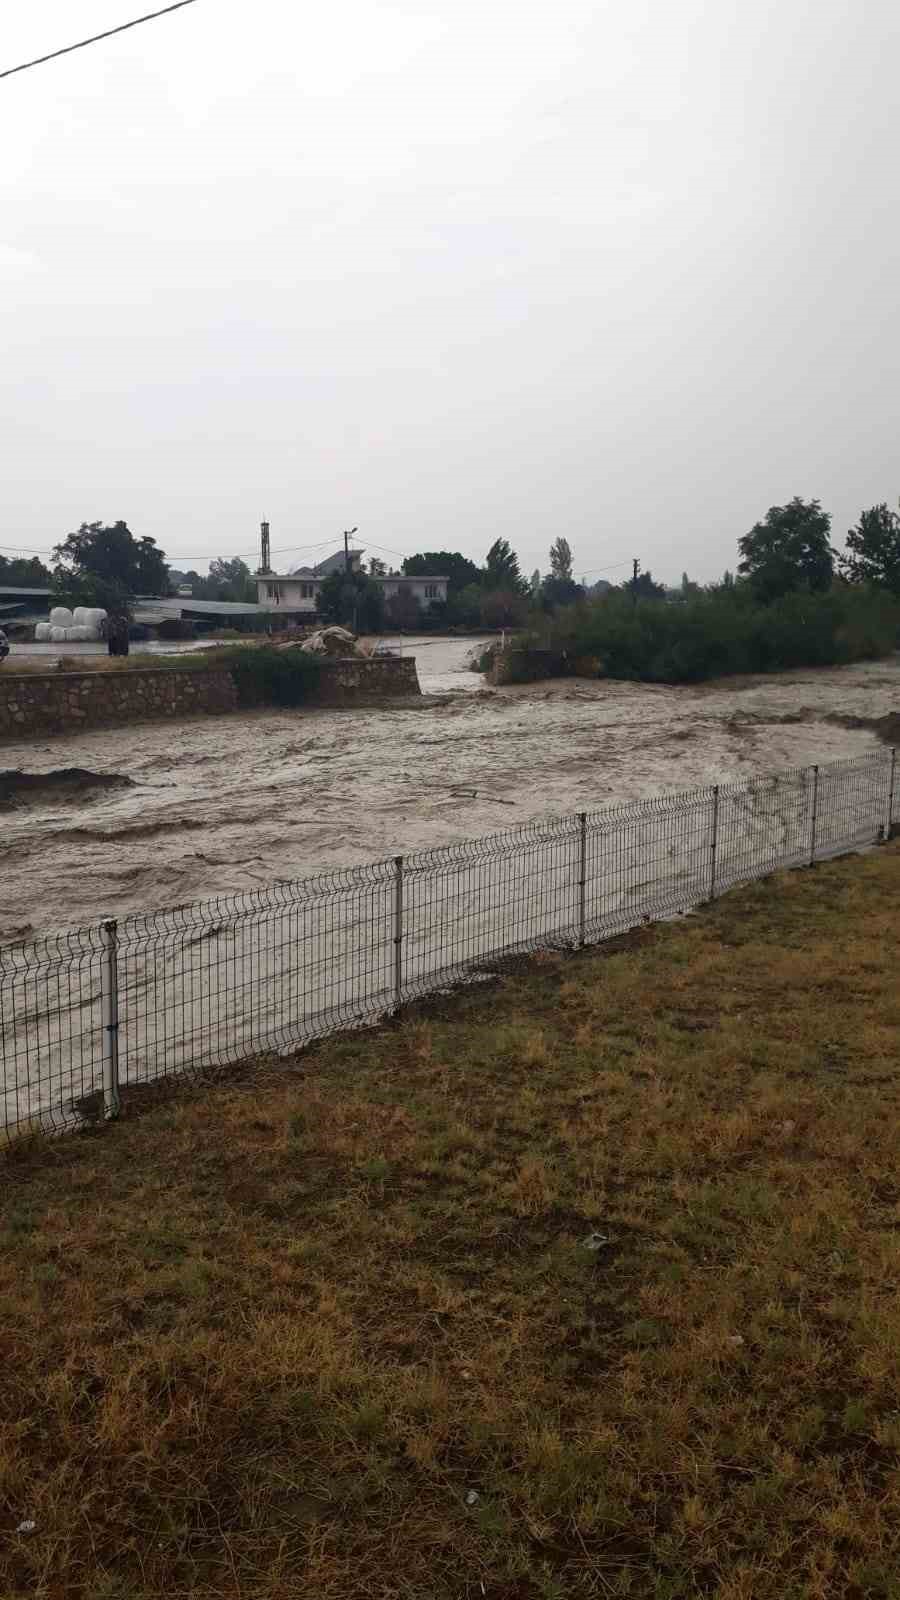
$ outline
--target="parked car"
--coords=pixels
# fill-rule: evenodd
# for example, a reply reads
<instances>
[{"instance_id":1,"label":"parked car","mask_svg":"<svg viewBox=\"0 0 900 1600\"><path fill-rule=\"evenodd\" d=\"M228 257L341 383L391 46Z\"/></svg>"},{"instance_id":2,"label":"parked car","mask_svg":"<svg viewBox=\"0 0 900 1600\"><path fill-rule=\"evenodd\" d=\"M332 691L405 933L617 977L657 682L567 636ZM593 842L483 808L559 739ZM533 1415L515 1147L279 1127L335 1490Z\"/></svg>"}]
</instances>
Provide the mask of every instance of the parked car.
<instances>
[{"instance_id":1,"label":"parked car","mask_svg":"<svg viewBox=\"0 0 900 1600\"><path fill-rule=\"evenodd\" d=\"M10 653L10 647L8 638L6 632L0 627L0 665Z\"/></svg>"}]
</instances>

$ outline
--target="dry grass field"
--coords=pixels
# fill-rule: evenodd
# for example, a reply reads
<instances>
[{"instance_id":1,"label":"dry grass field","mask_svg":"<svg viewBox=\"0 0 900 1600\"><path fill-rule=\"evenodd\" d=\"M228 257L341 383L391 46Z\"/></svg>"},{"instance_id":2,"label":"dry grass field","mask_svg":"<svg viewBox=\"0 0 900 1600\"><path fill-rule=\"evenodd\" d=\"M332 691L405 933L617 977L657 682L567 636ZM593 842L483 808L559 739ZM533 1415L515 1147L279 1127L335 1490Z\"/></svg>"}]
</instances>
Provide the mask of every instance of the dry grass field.
<instances>
[{"instance_id":1,"label":"dry grass field","mask_svg":"<svg viewBox=\"0 0 900 1600\"><path fill-rule=\"evenodd\" d=\"M48 1600L289 1600L562 1600L568 1596L711 1597L720 1600L897 1600L900 1595L900 983L900 846L764 881L692 917L577 958L551 957L410 1014L398 1026L337 1038L287 1063L260 1063L225 1081L190 1087L99 1133L18 1148L0 1162L0 1595Z\"/></svg>"}]
</instances>

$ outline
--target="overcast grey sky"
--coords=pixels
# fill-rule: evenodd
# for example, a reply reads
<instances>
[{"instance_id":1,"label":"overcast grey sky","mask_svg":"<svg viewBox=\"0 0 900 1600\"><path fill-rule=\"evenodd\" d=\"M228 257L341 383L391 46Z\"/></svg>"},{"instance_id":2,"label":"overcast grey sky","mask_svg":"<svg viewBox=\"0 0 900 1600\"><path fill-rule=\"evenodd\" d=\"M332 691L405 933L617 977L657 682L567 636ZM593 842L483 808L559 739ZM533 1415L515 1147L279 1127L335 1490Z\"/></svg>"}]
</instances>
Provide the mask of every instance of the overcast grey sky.
<instances>
[{"instance_id":1,"label":"overcast grey sky","mask_svg":"<svg viewBox=\"0 0 900 1600\"><path fill-rule=\"evenodd\" d=\"M713 577L735 562L735 541L771 503L816 494L832 512L838 540L865 504L898 498L898 56L900 12L895 0L375 0L304 6L285 0L201 0L176 14L0 83L0 425L3 433L0 544L47 550L82 520L125 518L176 558L255 552L259 519L269 517L276 551L315 543L355 523L369 548L457 548L480 560L495 536L509 537L529 572L561 532L572 541L577 575L638 556L662 578ZM31 0L3 7L0 68L153 8L140 0Z\"/></svg>"}]
</instances>

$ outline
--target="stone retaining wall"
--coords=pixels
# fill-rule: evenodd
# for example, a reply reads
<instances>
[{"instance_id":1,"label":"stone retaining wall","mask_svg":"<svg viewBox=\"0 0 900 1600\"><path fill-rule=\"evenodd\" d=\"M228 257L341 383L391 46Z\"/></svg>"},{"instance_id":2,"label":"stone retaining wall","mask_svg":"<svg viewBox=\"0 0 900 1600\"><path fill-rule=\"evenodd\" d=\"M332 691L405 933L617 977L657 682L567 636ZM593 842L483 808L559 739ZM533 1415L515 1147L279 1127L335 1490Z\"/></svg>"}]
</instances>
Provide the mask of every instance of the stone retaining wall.
<instances>
[{"instance_id":1,"label":"stone retaining wall","mask_svg":"<svg viewBox=\"0 0 900 1600\"><path fill-rule=\"evenodd\" d=\"M498 685L539 681L565 675L572 670L560 652L530 647L526 648L512 648L496 653L486 675L489 682Z\"/></svg>"},{"instance_id":2,"label":"stone retaining wall","mask_svg":"<svg viewBox=\"0 0 900 1600\"><path fill-rule=\"evenodd\" d=\"M0 670L0 742L67 733L88 728L126 724L152 719L178 719L199 714L214 715L239 710L232 674L225 668L191 669L153 668L105 672L16 674L7 666ZM365 659L331 659L323 661L320 681L310 699L310 705L346 705L420 693L414 657Z\"/></svg>"},{"instance_id":3,"label":"stone retaining wall","mask_svg":"<svg viewBox=\"0 0 900 1600\"><path fill-rule=\"evenodd\" d=\"M414 657L384 657L370 658L327 658L323 660L320 679L310 703L324 705L350 705L366 701L376 701L385 697L421 695Z\"/></svg>"},{"instance_id":4,"label":"stone retaining wall","mask_svg":"<svg viewBox=\"0 0 900 1600\"><path fill-rule=\"evenodd\" d=\"M231 674L226 670L176 670L153 668L143 671L29 674L18 677L0 668L0 739L7 740L145 720L222 713L237 709L237 694Z\"/></svg>"}]
</instances>

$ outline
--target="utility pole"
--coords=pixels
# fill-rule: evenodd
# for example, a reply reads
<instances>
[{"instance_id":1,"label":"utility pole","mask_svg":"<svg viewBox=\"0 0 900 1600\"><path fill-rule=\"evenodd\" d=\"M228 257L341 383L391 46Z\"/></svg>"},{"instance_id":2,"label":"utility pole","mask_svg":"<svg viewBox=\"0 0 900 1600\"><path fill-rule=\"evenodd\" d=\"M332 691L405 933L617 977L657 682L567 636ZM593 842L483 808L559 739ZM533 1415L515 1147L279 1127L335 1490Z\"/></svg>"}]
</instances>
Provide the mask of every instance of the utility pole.
<instances>
[{"instance_id":1,"label":"utility pole","mask_svg":"<svg viewBox=\"0 0 900 1600\"><path fill-rule=\"evenodd\" d=\"M267 573L271 571L270 560L270 526L268 521L262 521L260 526L261 532L260 572Z\"/></svg>"},{"instance_id":2,"label":"utility pole","mask_svg":"<svg viewBox=\"0 0 900 1600\"><path fill-rule=\"evenodd\" d=\"M349 539L358 531L356 526L350 530L343 530L345 561L345 601L352 604L353 628L354 633L358 633L358 600L356 586L350 584L351 572L351 566L349 544Z\"/></svg>"},{"instance_id":3,"label":"utility pole","mask_svg":"<svg viewBox=\"0 0 900 1600\"><path fill-rule=\"evenodd\" d=\"M633 558L633 577L632 582L633 602L636 606L637 598L637 584L640 567L640 563L638 558Z\"/></svg>"}]
</instances>

